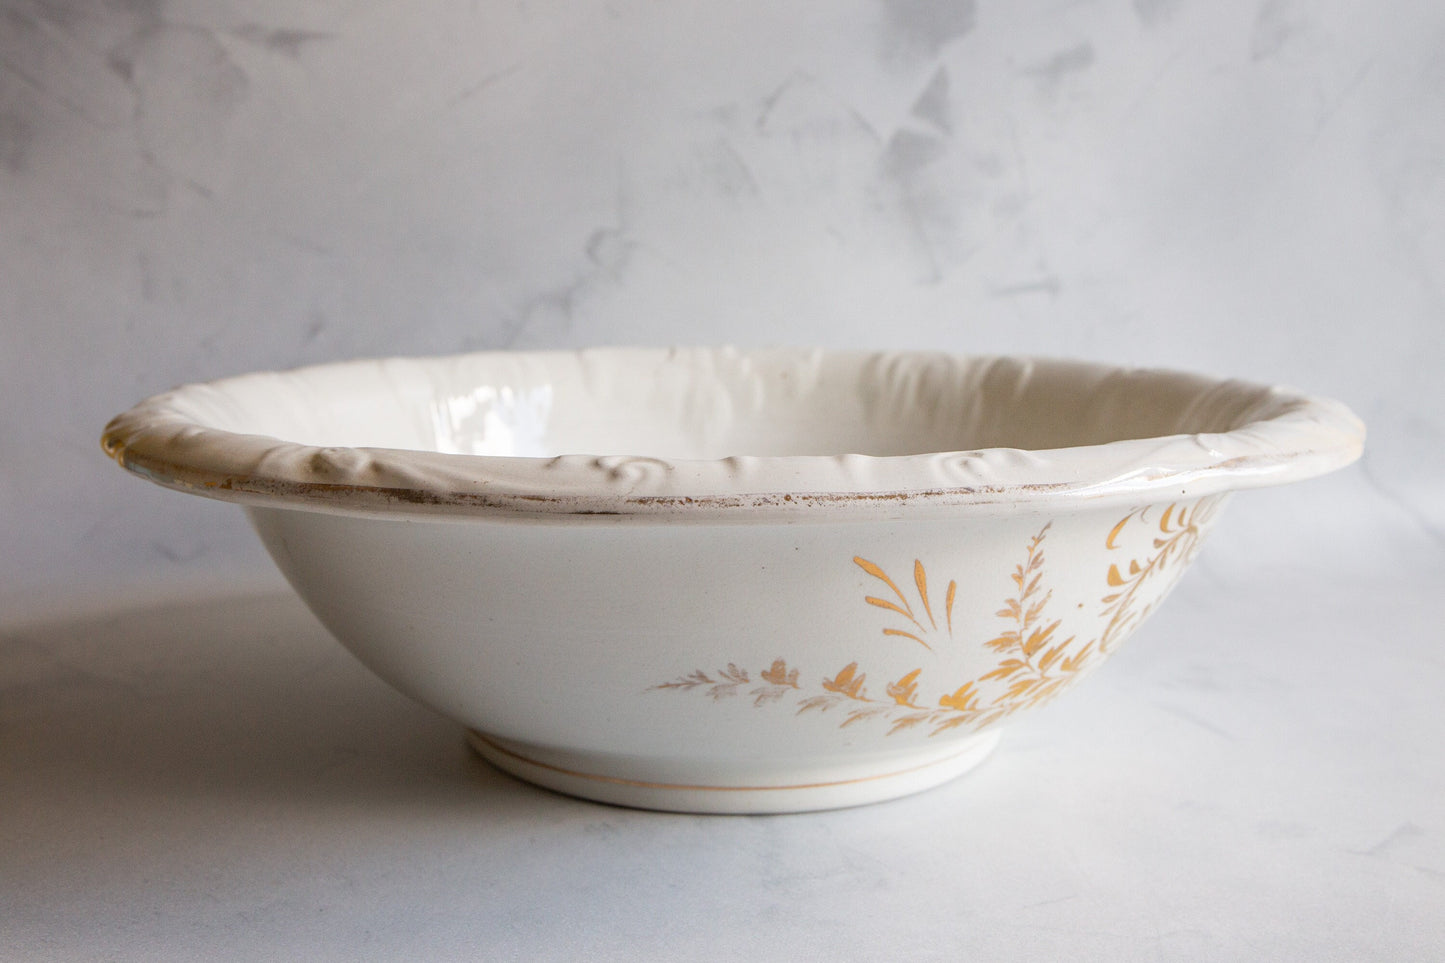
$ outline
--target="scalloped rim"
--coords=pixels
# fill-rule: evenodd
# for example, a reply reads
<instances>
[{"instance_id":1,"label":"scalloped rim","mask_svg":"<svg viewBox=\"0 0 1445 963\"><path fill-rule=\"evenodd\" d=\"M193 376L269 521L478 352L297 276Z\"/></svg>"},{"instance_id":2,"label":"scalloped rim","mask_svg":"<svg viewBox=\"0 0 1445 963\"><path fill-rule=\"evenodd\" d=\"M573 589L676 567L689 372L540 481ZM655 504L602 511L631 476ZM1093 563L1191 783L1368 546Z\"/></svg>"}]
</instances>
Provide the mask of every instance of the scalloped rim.
<instances>
[{"instance_id":1,"label":"scalloped rim","mask_svg":"<svg viewBox=\"0 0 1445 963\"><path fill-rule=\"evenodd\" d=\"M1218 379L1210 389L1227 397L1258 396L1247 422L1227 432L1141 438L1088 446L1031 451L999 448L896 456L757 456L671 461L647 457L565 455L551 458L482 456L381 448L320 448L207 427L184 413L184 402L197 394L272 373L261 373L200 385L189 385L147 399L109 422L101 447L123 467L160 485L228 501L344 514L720 521L825 521L926 515L963 509L1001 512L1190 497L1306 479L1351 464L1362 452L1365 426L1344 405L1282 388ZM660 349L617 348L531 354L584 357L593 362L659 354ZM960 357L914 352L868 354L871 360L889 363ZM291 377L348 366L384 368L395 358L295 369ZM456 359L506 355L500 352L404 361L408 364L442 364ZM1088 364L1079 372L1131 374L1134 369ZM1045 359L997 358L1026 366L1075 364ZM1197 377L1180 372L1153 372L1179 378Z\"/></svg>"}]
</instances>

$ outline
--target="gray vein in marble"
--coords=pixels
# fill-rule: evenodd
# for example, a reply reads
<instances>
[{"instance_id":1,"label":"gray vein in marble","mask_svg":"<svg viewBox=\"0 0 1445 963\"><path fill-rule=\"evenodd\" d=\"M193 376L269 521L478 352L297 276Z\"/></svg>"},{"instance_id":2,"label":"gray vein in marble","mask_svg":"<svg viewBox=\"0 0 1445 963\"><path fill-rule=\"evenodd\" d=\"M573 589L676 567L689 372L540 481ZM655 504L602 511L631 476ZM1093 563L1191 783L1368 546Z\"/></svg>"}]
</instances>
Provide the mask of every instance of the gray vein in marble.
<instances>
[{"instance_id":1,"label":"gray vein in marble","mask_svg":"<svg viewBox=\"0 0 1445 963\"><path fill-rule=\"evenodd\" d=\"M946 46L958 40L973 30L976 24L976 0L882 0L887 22L886 52L893 55L933 58Z\"/></svg>"},{"instance_id":2,"label":"gray vein in marble","mask_svg":"<svg viewBox=\"0 0 1445 963\"><path fill-rule=\"evenodd\" d=\"M135 255L136 269L139 279L139 290L142 301L147 304L154 303L159 297L159 286L152 267L150 255L144 251L140 251Z\"/></svg>"},{"instance_id":3,"label":"gray vein in marble","mask_svg":"<svg viewBox=\"0 0 1445 963\"><path fill-rule=\"evenodd\" d=\"M1315 143L1340 111L1353 97L1371 72L1377 57L1371 56L1360 66L1339 92L1328 100L1316 121L1310 139L1311 146Z\"/></svg>"},{"instance_id":4,"label":"gray vein in marble","mask_svg":"<svg viewBox=\"0 0 1445 963\"><path fill-rule=\"evenodd\" d=\"M297 60L301 55L304 49L316 43L335 39L335 34L329 32L290 28L269 27L254 23L245 23L226 32L248 42L256 44L278 54Z\"/></svg>"},{"instance_id":5,"label":"gray vein in marble","mask_svg":"<svg viewBox=\"0 0 1445 963\"><path fill-rule=\"evenodd\" d=\"M13 111L0 112L0 167L13 175L18 175L26 172L29 152L35 133L33 125L28 119Z\"/></svg>"},{"instance_id":6,"label":"gray vein in marble","mask_svg":"<svg viewBox=\"0 0 1445 963\"><path fill-rule=\"evenodd\" d=\"M137 219L151 219L166 213L168 188L181 185L206 198L214 194L205 174L208 159L219 164L223 131L231 115L246 95L249 79L231 60L211 29L165 21L160 3L138 0L110 6L100 13L87 4L32 3L25 7L9 4L0 34L0 73L14 77L49 103L94 127L123 133L132 140L140 168L131 173L131 182L113 185L131 194L130 198L91 197L95 206ZM31 160L17 144L29 145L50 123L42 107L28 115L22 111L0 131L3 163L13 174L23 167L44 168L42 160ZM243 28L240 34L284 45L302 39L285 32L252 33Z\"/></svg>"},{"instance_id":7,"label":"gray vein in marble","mask_svg":"<svg viewBox=\"0 0 1445 963\"><path fill-rule=\"evenodd\" d=\"M600 227L590 235L586 244L586 253L589 261L613 278L620 278L638 244L625 236L615 228Z\"/></svg>"},{"instance_id":8,"label":"gray vein in marble","mask_svg":"<svg viewBox=\"0 0 1445 963\"><path fill-rule=\"evenodd\" d=\"M1172 19L1182 4L1182 0L1133 0L1132 5L1136 15L1143 25L1151 28L1159 26Z\"/></svg>"},{"instance_id":9,"label":"gray vein in marble","mask_svg":"<svg viewBox=\"0 0 1445 963\"><path fill-rule=\"evenodd\" d=\"M1289 0L1262 0L1258 8L1250 41L1250 56L1253 61L1258 62L1269 59L1279 54L1291 40L1303 31L1307 23L1295 13Z\"/></svg>"},{"instance_id":10,"label":"gray vein in marble","mask_svg":"<svg viewBox=\"0 0 1445 963\"><path fill-rule=\"evenodd\" d=\"M172 563L183 564L190 562L206 554L208 546L202 541L195 542L187 546L181 547L159 540L151 540L150 545L151 550L157 555Z\"/></svg>"},{"instance_id":11,"label":"gray vein in marble","mask_svg":"<svg viewBox=\"0 0 1445 963\"><path fill-rule=\"evenodd\" d=\"M518 62L489 73L478 81L452 95L447 102L447 107L453 107L472 99L489 88L515 74L521 69L522 64Z\"/></svg>"},{"instance_id":12,"label":"gray vein in marble","mask_svg":"<svg viewBox=\"0 0 1445 963\"><path fill-rule=\"evenodd\" d=\"M706 188L718 191L729 198L756 197L761 192L758 178L744 157L727 138L719 138L710 143L698 146L694 152L703 169Z\"/></svg>"},{"instance_id":13,"label":"gray vein in marble","mask_svg":"<svg viewBox=\"0 0 1445 963\"><path fill-rule=\"evenodd\" d=\"M790 95L801 89L817 87L817 81L806 73L794 72L763 98L761 106L757 113L754 123L757 130L762 131L768 129L772 122L774 114Z\"/></svg>"},{"instance_id":14,"label":"gray vein in marble","mask_svg":"<svg viewBox=\"0 0 1445 963\"><path fill-rule=\"evenodd\" d=\"M322 334L326 332L328 325L328 320L324 312L314 308L307 313L307 323L302 335L301 344L309 345L317 341Z\"/></svg>"},{"instance_id":15,"label":"gray vein in marble","mask_svg":"<svg viewBox=\"0 0 1445 963\"><path fill-rule=\"evenodd\" d=\"M1176 66L1190 47L1185 44L1174 49L1139 88L1122 115L1127 118L1134 116L1158 91L1164 79Z\"/></svg>"},{"instance_id":16,"label":"gray vein in marble","mask_svg":"<svg viewBox=\"0 0 1445 963\"><path fill-rule=\"evenodd\" d=\"M109 13L96 17L91 5L12 1L3 8L4 19L0 23L0 66L49 101L96 127L108 129L122 128L129 113L129 93L115 98L116 88L105 81L110 72L106 60L106 49L119 37L133 37L153 24L146 14L130 17Z\"/></svg>"},{"instance_id":17,"label":"gray vein in marble","mask_svg":"<svg viewBox=\"0 0 1445 963\"><path fill-rule=\"evenodd\" d=\"M1030 184L1028 159L1023 150L1019 139L1017 124L1013 118L1008 118L1007 125L1009 147L1014 159L1014 167L1019 180L1021 197L1018 203L1020 209L1026 207L1032 195L1032 189Z\"/></svg>"},{"instance_id":18,"label":"gray vein in marble","mask_svg":"<svg viewBox=\"0 0 1445 963\"><path fill-rule=\"evenodd\" d=\"M208 200L213 199L214 193L209 187L176 171L165 164L149 148L142 148L139 156L145 164L164 176L168 183L185 187L197 195ZM138 210L133 216L145 218L163 215L168 207L164 198L158 210L152 211Z\"/></svg>"},{"instance_id":19,"label":"gray vein in marble","mask_svg":"<svg viewBox=\"0 0 1445 963\"><path fill-rule=\"evenodd\" d=\"M947 142L939 136L903 129L896 132L890 139L882 158L883 167L889 176L902 182L908 180L919 171L938 161L948 153Z\"/></svg>"},{"instance_id":20,"label":"gray vein in marble","mask_svg":"<svg viewBox=\"0 0 1445 963\"><path fill-rule=\"evenodd\" d=\"M784 135L796 139L800 133L826 130L829 137L836 138L840 148L846 139L861 135L874 150L885 146L885 139L863 113L855 105L843 102L829 89L808 73L797 70L762 99L753 117L753 131L762 137Z\"/></svg>"},{"instance_id":21,"label":"gray vein in marble","mask_svg":"<svg viewBox=\"0 0 1445 963\"><path fill-rule=\"evenodd\" d=\"M1019 907L1020 910L1027 910L1038 909L1046 907L1054 906L1079 899L1081 894L1076 891L1067 895L1042 900L1025 904Z\"/></svg>"},{"instance_id":22,"label":"gray vein in marble","mask_svg":"<svg viewBox=\"0 0 1445 963\"><path fill-rule=\"evenodd\" d=\"M946 67L940 66L934 73L929 82L912 107L912 115L935 126L942 134L952 134L952 123L950 93L950 78Z\"/></svg>"},{"instance_id":23,"label":"gray vein in marble","mask_svg":"<svg viewBox=\"0 0 1445 963\"><path fill-rule=\"evenodd\" d=\"M1082 72L1091 67L1095 61L1095 52L1092 45L1085 42L1058 52L1042 63L1026 69L1024 73L1037 79L1047 88L1051 89L1058 86L1070 75Z\"/></svg>"},{"instance_id":24,"label":"gray vein in marble","mask_svg":"<svg viewBox=\"0 0 1445 963\"><path fill-rule=\"evenodd\" d=\"M1352 851L1359 855L1378 857L1385 857L1402 848L1408 848L1417 840L1427 835L1426 831L1421 827L1410 821L1405 821L1397 826L1386 836L1377 843L1366 850Z\"/></svg>"},{"instance_id":25,"label":"gray vein in marble","mask_svg":"<svg viewBox=\"0 0 1445 963\"><path fill-rule=\"evenodd\" d=\"M16 78L46 99L56 104L69 113L88 123L100 127L112 126L92 115L85 107L55 90L43 80L29 73L6 58L0 57L0 69Z\"/></svg>"},{"instance_id":26,"label":"gray vein in marble","mask_svg":"<svg viewBox=\"0 0 1445 963\"><path fill-rule=\"evenodd\" d=\"M894 203L916 244L923 273L920 283L941 283L944 278L944 266L929 234L929 226L935 222L948 229L948 214L932 201L919 179L919 173L946 155L948 148L940 137L900 129L892 136L880 159L880 169L884 179L898 193Z\"/></svg>"},{"instance_id":27,"label":"gray vein in marble","mask_svg":"<svg viewBox=\"0 0 1445 963\"><path fill-rule=\"evenodd\" d=\"M541 337L555 336L560 332L570 331L574 324L576 307L595 276L595 272L584 272L571 282L540 293L526 300L511 323L504 325L506 331L497 347L505 349L525 348L535 341L537 329L543 327L548 329Z\"/></svg>"},{"instance_id":28,"label":"gray vein in marble","mask_svg":"<svg viewBox=\"0 0 1445 963\"><path fill-rule=\"evenodd\" d=\"M1006 284L991 286L989 290L990 296L997 298L1015 297L1039 294L1047 295L1051 299L1057 298L1062 290L1062 282L1057 275L1050 274L1039 278Z\"/></svg>"},{"instance_id":29,"label":"gray vein in marble","mask_svg":"<svg viewBox=\"0 0 1445 963\"><path fill-rule=\"evenodd\" d=\"M331 246L288 231L272 231L272 236L308 253L325 258L333 257L335 253Z\"/></svg>"},{"instance_id":30,"label":"gray vein in marble","mask_svg":"<svg viewBox=\"0 0 1445 963\"><path fill-rule=\"evenodd\" d=\"M1376 473L1368 447L1358 463L1361 477L1389 503L1406 515L1420 531L1438 546L1445 547L1445 532L1431 517L1428 513L1406 496L1384 483Z\"/></svg>"},{"instance_id":31,"label":"gray vein in marble","mask_svg":"<svg viewBox=\"0 0 1445 963\"><path fill-rule=\"evenodd\" d=\"M205 165L208 159L217 161L229 119L249 95L250 80L244 71L232 60L214 32L202 27L169 24L145 33L128 46L112 52L132 65L132 79L125 81L135 94L133 127L142 160L174 182L210 200L215 193L202 179L202 172L179 170L170 154ZM154 67L161 78L178 69L185 72L187 83L181 86L162 81L150 82L133 69L138 66Z\"/></svg>"},{"instance_id":32,"label":"gray vein in marble","mask_svg":"<svg viewBox=\"0 0 1445 963\"><path fill-rule=\"evenodd\" d=\"M1190 724L1207 731L1229 742L1236 742L1238 737L1234 734L1216 725L1210 721L1170 703L1157 701L1153 704L1163 711Z\"/></svg>"}]
</instances>

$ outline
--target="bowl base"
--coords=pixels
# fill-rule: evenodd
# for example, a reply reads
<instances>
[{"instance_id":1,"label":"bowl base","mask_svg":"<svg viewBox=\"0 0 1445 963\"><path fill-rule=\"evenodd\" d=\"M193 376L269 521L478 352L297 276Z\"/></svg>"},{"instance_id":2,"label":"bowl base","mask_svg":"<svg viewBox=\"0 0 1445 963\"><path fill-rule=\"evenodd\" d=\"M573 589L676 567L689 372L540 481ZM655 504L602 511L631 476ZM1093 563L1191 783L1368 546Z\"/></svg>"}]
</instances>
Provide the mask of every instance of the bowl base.
<instances>
[{"instance_id":1,"label":"bowl base","mask_svg":"<svg viewBox=\"0 0 1445 963\"><path fill-rule=\"evenodd\" d=\"M842 765L808 772L805 779L740 778L707 782L652 780L609 774L606 757L576 752L543 751L469 729L468 743L484 759L497 768L520 779L571 796L633 808L694 813L733 814L785 813L841 808L888 800L929 789L955 778L980 764L998 743L999 733L991 730L945 746L887 757L886 763Z\"/></svg>"}]
</instances>

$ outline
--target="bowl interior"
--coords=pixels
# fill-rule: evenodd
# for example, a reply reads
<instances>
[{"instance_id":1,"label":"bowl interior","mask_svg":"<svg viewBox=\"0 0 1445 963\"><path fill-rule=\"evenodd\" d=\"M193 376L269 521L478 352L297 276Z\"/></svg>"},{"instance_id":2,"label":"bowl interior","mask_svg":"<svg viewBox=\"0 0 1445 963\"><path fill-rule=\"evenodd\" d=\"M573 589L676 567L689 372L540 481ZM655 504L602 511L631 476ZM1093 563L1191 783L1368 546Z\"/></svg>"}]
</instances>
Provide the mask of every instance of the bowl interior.
<instances>
[{"instance_id":1,"label":"bowl interior","mask_svg":"<svg viewBox=\"0 0 1445 963\"><path fill-rule=\"evenodd\" d=\"M363 362L234 378L191 391L176 402L197 425L320 447L364 447L503 456L624 455L671 459L854 454L885 456L995 448L1047 450L1187 433L1230 431L1257 418L1271 397L1265 388L1171 372L1117 369L1077 362L785 351L615 349L575 353L482 354L440 359Z\"/></svg>"}]
</instances>

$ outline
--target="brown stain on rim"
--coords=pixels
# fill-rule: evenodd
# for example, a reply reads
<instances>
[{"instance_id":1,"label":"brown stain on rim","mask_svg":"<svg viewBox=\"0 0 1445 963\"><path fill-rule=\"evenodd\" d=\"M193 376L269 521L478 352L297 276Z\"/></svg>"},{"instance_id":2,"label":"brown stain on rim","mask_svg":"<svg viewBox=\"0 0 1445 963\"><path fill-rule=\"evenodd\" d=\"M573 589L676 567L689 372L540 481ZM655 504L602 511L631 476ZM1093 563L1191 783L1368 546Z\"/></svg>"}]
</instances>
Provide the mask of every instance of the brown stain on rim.
<instances>
[{"instance_id":1,"label":"brown stain on rim","mask_svg":"<svg viewBox=\"0 0 1445 963\"><path fill-rule=\"evenodd\" d=\"M100 440L102 450L125 469L166 487L226 500L275 499L280 507L331 509L345 514L383 514L388 506L415 506L455 517L487 515L499 518L681 520L710 513L779 513L795 518L831 508L900 507L940 502L955 508L1021 502L1052 495L1074 496L1081 502L1124 492L1110 492L1108 484L1063 482L943 487L923 489L862 492L762 492L708 495L543 494L503 490L493 493L309 481L262 476L252 473L205 470L133 450L129 442L136 432L122 414L108 424ZM1281 462L1317 451L1303 450L1269 455L1240 455L1190 469L1189 475L1235 472L1261 462ZM1166 472L1150 480L1148 487L1127 492L1146 501L1177 484Z\"/></svg>"},{"instance_id":2,"label":"brown stain on rim","mask_svg":"<svg viewBox=\"0 0 1445 963\"><path fill-rule=\"evenodd\" d=\"M246 473L210 475L164 459L136 455L108 432L102 439L102 449L125 469L167 487L200 494L223 492L279 500L278 508L288 504L322 503L366 515L389 504L483 512L501 517L675 519L711 511L730 512L773 510L793 514L838 507L902 506L954 498L966 500L963 505L982 505L1076 491L1080 488L1067 482L935 488L906 491L753 493L721 495L579 495L575 496L512 492L492 494L399 487L275 479ZM1238 468L1254 459L1243 455L1208 467L1210 471ZM603 503L612 507L591 507L588 503Z\"/></svg>"},{"instance_id":3,"label":"brown stain on rim","mask_svg":"<svg viewBox=\"0 0 1445 963\"><path fill-rule=\"evenodd\" d=\"M1087 471L1071 480L864 491L796 491L784 480L765 491L737 491L736 477L702 484L703 494L631 494L619 485L600 491L582 482L563 494L528 484L446 473L437 482L411 476L404 461L371 466L375 477L394 481L393 485L356 483L364 474L338 466L339 483L312 479L321 473L283 463L274 473L267 463L274 447L300 458L309 448L243 433L234 437L246 440L240 449L205 448L206 438L231 433L205 427L175 407L173 396L186 388L155 396L110 419L101 438L102 450L124 468L163 486L229 500L358 515L384 514L389 507L414 506L426 514L462 516L480 514L518 518L631 517L639 520L757 518L771 516L804 521L831 507L841 518L892 511L945 510L1004 504L1018 508L1049 502L1071 505L1177 497L1203 477L1269 471L1299 458L1322 457L1330 464L1310 466L1290 477L1310 477L1354 461L1361 451L1364 428L1357 417L1337 401L1306 396L1289 389L1213 379L1210 385L1191 373L1083 364L1066 360L977 356L971 360L1005 367L1026 380L1054 366L1072 377L1079 370L1113 379L1135 376L1183 378L1212 395L1240 391L1250 421L1214 433L1226 438L1236 429L1265 427L1288 416L1304 415L1324 433L1305 433L1302 440L1319 439L1321 447L1293 445L1205 462L1188 459L1175 470L1143 467L1137 473L1105 477ZM873 352L859 355L870 364L939 354ZM1235 485L1219 480L1199 486L1215 491L1270 483L1258 481ZM200 463L175 460L187 451L202 445ZM257 446L258 441L275 442L272 448ZM894 483L912 481L900 475Z\"/></svg>"},{"instance_id":4,"label":"brown stain on rim","mask_svg":"<svg viewBox=\"0 0 1445 963\"><path fill-rule=\"evenodd\" d=\"M500 514L563 517L670 517L669 509L688 514L711 510L730 511L771 508L786 511L806 511L843 505L904 504L950 497L1006 496L1011 493L1045 494L1069 489L1066 483L921 489L915 491L762 493L704 496L562 496L517 492L491 495L453 491L430 491L414 488L268 479L245 473L208 478L157 458L132 458L122 443L106 451L124 468L165 486L195 492L223 492L299 501L323 501L364 511L372 498L394 504L481 510ZM564 507L568 502L594 499L621 505L617 508ZM992 503L982 498L974 504Z\"/></svg>"}]
</instances>

